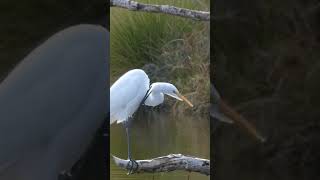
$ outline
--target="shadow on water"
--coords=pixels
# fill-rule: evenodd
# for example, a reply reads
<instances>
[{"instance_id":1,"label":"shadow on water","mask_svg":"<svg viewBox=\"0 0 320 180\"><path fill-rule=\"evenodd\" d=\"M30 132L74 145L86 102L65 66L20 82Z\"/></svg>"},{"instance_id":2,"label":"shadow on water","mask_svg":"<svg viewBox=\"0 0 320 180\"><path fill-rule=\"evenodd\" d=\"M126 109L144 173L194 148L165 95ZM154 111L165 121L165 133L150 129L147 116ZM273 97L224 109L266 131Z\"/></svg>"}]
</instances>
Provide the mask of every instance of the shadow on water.
<instances>
[{"instance_id":1,"label":"shadow on water","mask_svg":"<svg viewBox=\"0 0 320 180\"><path fill-rule=\"evenodd\" d=\"M174 116L168 112L164 112L156 110L150 110L144 109L138 112L134 118L131 130L131 137L132 155L134 159L148 159L174 153L179 153L209 159L210 150L209 148L210 144L209 133L210 131L208 118L189 116L182 116L184 115ZM140 174L126 175L126 171L121 169L115 165L112 159L110 161L110 175L112 180L129 179L150 179L183 180L188 178L188 174L190 179L204 180L208 180L209 176L202 175L197 173L190 173L183 171L179 171L164 173L146 174L148 173ZM113 124L110 129L110 149L111 147L110 153L125 159L127 156L127 147L125 130L121 124Z\"/></svg>"}]
</instances>

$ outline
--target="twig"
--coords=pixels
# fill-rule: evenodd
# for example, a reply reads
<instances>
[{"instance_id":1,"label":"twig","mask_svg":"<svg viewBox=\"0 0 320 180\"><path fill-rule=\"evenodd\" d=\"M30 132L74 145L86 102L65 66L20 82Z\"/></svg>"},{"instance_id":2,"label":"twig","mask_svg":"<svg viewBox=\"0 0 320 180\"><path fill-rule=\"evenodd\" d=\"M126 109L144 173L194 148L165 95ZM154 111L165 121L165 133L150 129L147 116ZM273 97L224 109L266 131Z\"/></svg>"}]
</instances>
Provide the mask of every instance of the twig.
<instances>
[{"instance_id":1,"label":"twig","mask_svg":"<svg viewBox=\"0 0 320 180\"><path fill-rule=\"evenodd\" d=\"M130 0L110 0L110 4L111 8L113 6L128 9L134 11L141 11L157 13L161 13L173 15L182 17L189 18L196 20L205 21L210 21L210 12L193 10L182 8L167 5L163 5L145 4Z\"/></svg>"},{"instance_id":2,"label":"twig","mask_svg":"<svg viewBox=\"0 0 320 180\"><path fill-rule=\"evenodd\" d=\"M136 160L138 166L136 166L134 162L135 167L133 167L134 171L133 173L141 173L168 172L178 170L183 170L191 172L197 172L206 175L210 175L210 160L179 154L170 154L170 155L159 157L153 159L143 160ZM116 165L124 169L129 171L130 169L130 164L131 164L129 160L124 160L112 155L113 158Z\"/></svg>"}]
</instances>

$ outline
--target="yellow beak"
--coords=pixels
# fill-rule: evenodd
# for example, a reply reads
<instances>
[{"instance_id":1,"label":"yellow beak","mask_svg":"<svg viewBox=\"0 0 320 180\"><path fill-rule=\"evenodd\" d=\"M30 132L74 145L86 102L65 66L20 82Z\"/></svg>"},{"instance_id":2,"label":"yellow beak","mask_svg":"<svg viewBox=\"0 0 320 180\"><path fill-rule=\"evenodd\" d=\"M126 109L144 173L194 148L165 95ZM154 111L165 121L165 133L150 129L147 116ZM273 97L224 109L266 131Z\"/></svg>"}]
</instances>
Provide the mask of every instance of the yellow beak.
<instances>
[{"instance_id":1,"label":"yellow beak","mask_svg":"<svg viewBox=\"0 0 320 180\"><path fill-rule=\"evenodd\" d=\"M184 101L191 107L193 107L193 104L185 97L179 93L177 93L178 97L182 99Z\"/></svg>"}]
</instances>

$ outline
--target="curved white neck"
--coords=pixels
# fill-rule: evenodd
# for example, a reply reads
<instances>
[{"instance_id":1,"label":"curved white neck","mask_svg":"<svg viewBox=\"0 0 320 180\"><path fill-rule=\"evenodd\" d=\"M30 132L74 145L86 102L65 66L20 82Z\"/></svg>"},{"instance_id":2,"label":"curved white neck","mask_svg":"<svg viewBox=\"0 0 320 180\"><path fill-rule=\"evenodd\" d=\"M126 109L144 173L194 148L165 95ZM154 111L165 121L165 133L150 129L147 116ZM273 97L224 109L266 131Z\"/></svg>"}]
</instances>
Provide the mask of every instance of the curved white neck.
<instances>
[{"instance_id":1,"label":"curved white neck","mask_svg":"<svg viewBox=\"0 0 320 180\"><path fill-rule=\"evenodd\" d=\"M150 90L150 94L147 99L146 99L144 104L150 106L156 106L164 102L164 94L174 97L173 92L178 90L172 84L164 82L157 82L152 84Z\"/></svg>"},{"instance_id":2,"label":"curved white neck","mask_svg":"<svg viewBox=\"0 0 320 180\"><path fill-rule=\"evenodd\" d=\"M151 92L147 99L146 99L144 104L148 106L152 106L153 107L158 105L162 103L163 103L164 99L164 95L163 93Z\"/></svg>"}]
</instances>

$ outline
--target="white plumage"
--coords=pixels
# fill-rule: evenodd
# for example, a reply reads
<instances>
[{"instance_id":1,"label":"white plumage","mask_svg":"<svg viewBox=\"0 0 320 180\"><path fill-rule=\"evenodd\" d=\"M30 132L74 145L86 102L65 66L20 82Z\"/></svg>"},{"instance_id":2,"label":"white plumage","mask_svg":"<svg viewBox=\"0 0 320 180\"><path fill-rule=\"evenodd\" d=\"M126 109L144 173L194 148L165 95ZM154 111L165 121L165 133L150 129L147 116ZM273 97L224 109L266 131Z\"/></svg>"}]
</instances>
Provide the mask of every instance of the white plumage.
<instances>
[{"instance_id":1,"label":"white plumage","mask_svg":"<svg viewBox=\"0 0 320 180\"><path fill-rule=\"evenodd\" d=\"M115 122L120 123L124 121L129 117L131 117L138 108L145 95L149 88L150 81L147 75L143 70L138 69L134 69L129 71L123 75L111 86L110 91L110 124Z\"/></svg>"}]
</instances>

